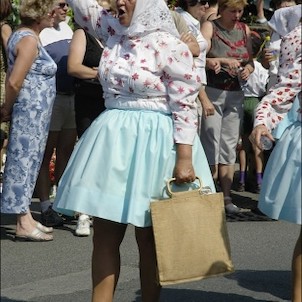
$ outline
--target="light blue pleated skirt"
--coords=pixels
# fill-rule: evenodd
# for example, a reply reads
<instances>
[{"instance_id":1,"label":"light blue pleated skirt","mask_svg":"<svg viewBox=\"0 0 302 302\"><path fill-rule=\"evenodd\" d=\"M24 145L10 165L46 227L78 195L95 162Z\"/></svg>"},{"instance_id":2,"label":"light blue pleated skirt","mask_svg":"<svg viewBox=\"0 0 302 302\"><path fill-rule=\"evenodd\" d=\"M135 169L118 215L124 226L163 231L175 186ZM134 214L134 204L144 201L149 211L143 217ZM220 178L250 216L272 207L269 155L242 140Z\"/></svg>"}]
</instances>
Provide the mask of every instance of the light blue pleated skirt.
<instances>
[{"instance_id":1,"label":"light blue pleated skirt","mask_svg":"<svg viewBox=\"0 0 302 302\"><path fill-rule=\"evenodd\" d=\"M71 215L78 212L113 221L143 227L151 225L150 208L150 201L167 196L165 194L166 181L172 177L176 158L176 153L173 138L173 124L171 116L152 111L110 109L101 114L86 131L77 144L59 184L55 201L53 206L55 210L64 214ZM193 163L196 175L201 177L204 186L209 186L215 192L214 186L207 159L197 135L193 147Z\"/></svg>"},{"instance_id":2,"label":"light blue pleated skirt","mask_svg":"<svg viewBox=\"0 0 302 302\"><path fill-rule=\"evenodd\" d=\"M258 206L261 211L270 217L277 220L283 220L299 224L301 224L301 169L301 121L297 121L285 129L280 139L277 143L270 156L264 172L262 187L259 198L259 204Z\"/></svg>"}]
</instances>

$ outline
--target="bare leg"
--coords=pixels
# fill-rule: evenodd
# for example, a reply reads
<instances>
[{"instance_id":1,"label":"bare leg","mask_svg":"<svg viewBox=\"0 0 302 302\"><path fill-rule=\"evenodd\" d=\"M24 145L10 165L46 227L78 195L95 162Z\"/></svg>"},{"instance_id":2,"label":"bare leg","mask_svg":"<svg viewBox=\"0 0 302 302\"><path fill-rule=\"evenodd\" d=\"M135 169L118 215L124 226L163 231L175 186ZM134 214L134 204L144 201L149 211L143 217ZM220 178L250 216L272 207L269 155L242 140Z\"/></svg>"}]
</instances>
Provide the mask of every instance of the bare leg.
<instances>
[{"instance_id":1,"label":"bare leg","mask_svg":"<svg viewBox=\"0 0 302 302\"><path fill-rule=\"evenodd\" d=\"M56 183L57 185L65 169L67 164L75 145L77 135L76 130L77 129L64 129L60 131L57 139L57 143L55 147L56 149L56 158L55 173L55 177Z\"/></svg>"},{"instance_id":2,"label":"bare leg","mask_svg":"<svg viewBox=\"0 0 302 302\"><path fill-rule=\"evenodd\" d=\"M159 301L161 287L158 282L157 273L157 265L154 239L152 227L142 228L136 227L136 239L138 244L140 259L140 264L139 262L140 270L141 285L142 297L142 302L154 302Z\"/></svg>"},{"instance_id":3,"label":"bare leg","mask_svg":"<svg viewBox=\"0 0 302 302\"><path fill-rule=\"evenodd\" d=\"M229 165L219 164L219 168L218 166L219 172L219 178L222 191L224 195L224 197L230 197L234 174L234 165ZM226 204L230 203L231 202L230 200L226 200L225 203Z\"/></svg>"},{"instance_id":4,"label":"bare leg","mask_svg":"<svg viewBox=\"0 0 302 302\"><path fill-rule=\"evenodd\" d=\"M255 159L256 173L262 173L263 171L263 153L258 147L254 147L253 145Z\"/></svg>"},{"instance_id":5,"label":"bare leg","mask_svg":"<svg viewBox=\"0 0 302 302\"><path fill-rule=\"evenodd\" d=\"M210 165L210 168L213 180L215 184L217 183L218 179L218 165Z\"/></svg>"},{"instance_id":6,"label":"bare leg","mask_svg":"<svg viewBox=\"0 0 302 302\"><path fill-rule=\"evenodd\" d=\"M124 237L127 225L113 222L104 219L94 218L94 222L93 226L94 230L93 243L92 266L92 271L93 291L92 302L112 302L115 288L119 277L120 269L120 250L119 252L120 245Z\"/></svg>"},{"instance_id":7,"label":"bare leg","mask_svg":"<svg viewBox=\"0 0 302 302\"><path fill-rule=\"evenodd\" d=\"M239 152L239 160L240 170L241 172L245 172L246 170L246 151L242 148Z\"/></svg>"},{"instance_id":8,"label":"bare leg","mask_svg":"<svg viewBox=\"0 0 302 302\"><path fill-rule=\"evenodd\" d=\"M265 18L264 11L264 0L257 0L256 5L257 13L257 17L258 21L260 18L260 20Z\"/></svg>"},{"instance_id":9,"label":"bare leg","mask_svg":"<svg viewBox=\"0 0 302 302\"><path fill-rule=\"evenodd\" d=\"M302 264L301 257L302 259L301 252L301 243L302 245L301 238L301 231L300 229L300 234L295 246L295 247L292 260L292 301L295 302L301 302L302 300L302 293L301 295L302 289Z\"/></svg>"},{"instance_id":10,"label":"bare leg","mask_svg":"<svg viewBox=\"0 0 302 302\"><path fill-rule=\"evenodd\" d=\"M40 201L44 201L49 200L49 198L51 183L49 173L49 166L52 155L55 147L56 147L58 138L59 132L55 131L50 131L49 133L45 151L44 156L40 170L38 178L36 184L36 192L40 200Z\"/></svg>"}]
</instances>

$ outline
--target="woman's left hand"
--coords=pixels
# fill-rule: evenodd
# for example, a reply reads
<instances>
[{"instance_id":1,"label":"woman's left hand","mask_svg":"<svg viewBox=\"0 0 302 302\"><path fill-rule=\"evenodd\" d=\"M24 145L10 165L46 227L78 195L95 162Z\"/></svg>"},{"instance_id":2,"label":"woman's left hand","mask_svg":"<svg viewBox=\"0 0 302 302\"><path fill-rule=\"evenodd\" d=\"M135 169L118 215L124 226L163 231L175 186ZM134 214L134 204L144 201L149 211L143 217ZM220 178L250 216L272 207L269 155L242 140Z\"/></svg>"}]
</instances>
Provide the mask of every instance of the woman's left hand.
<instances>
[{"instance_id":1,"label":"woman's left hand","mask_svg":"<svg viewBox=\"0 0 302 302\"><path fill-rule=\"evenodd\" d=\"M177 160L177 161L174 168L173 177L176 178L175 182L176 184L187 183L193 182L196 178L193 166L191 160Z\"/></svg>"},{"instance_id":2,"label":"woman's left hand","mask_svg":"<svg viewBox=\"0 0 302 302\"><path fill-rule=\"evenodd\" d=\"M259 125L255 127L249 137L249 139L253 145L254 145L260 149L262 150L263 148L260 141L261 136L265 136L269 138L272 141L274 141L274 139L270 132L268 130L266 126L264 125Z\"/></svg>"}]
</instances>

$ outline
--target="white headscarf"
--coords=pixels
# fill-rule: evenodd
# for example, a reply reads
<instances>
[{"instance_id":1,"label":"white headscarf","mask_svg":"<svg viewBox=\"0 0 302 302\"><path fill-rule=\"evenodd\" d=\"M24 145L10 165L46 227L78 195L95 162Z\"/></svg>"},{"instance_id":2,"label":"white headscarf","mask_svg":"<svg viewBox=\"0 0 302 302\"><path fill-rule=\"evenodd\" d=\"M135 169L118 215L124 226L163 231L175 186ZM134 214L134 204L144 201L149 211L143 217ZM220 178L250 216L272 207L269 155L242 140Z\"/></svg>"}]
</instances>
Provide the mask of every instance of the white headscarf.
<instances>
[{"instance_id":1,"label":"white headscarf","mask_svg":"<svg viewBox=\"0 0 302 302\"><path fill-rule=\"evenodd\" d=\"M275 11L272 17L268 23L268 24L275 32L279 34L280 38L284 36L290 32L299 24L301 17L302 9L302 5L300 4L301 5L296 5L289 7L281 8Z\"/></svg>"},{"instance_id":2,"label":"white headscarf","mask_svg":"<svg viewBox=\"0 0 302 302\"><path fill-rule=\"evenodd\" d=\"M131 35L139 35L159 30L168 32L175 36L179 37L179 35L172 17L168 7L164 0L136 0L136 4L131 23L126 32L126 34Z\"/></svg>"}]
</instances>

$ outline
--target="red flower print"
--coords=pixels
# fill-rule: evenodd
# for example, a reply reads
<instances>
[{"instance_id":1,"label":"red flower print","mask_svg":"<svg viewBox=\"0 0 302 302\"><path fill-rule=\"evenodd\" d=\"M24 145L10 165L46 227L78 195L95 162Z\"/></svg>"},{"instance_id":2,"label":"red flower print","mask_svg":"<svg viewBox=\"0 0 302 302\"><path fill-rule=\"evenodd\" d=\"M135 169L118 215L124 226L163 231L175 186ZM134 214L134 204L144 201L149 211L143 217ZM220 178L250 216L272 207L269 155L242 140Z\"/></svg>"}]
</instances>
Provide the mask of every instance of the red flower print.
<instances>
[{"instance_id":1,"label":"red flower print","mask_svg":"<svg viewBox=\"0 0 302 302\"><path fill-rule=\"evenodd\" d=\"M185 74L184 77L186 80L190 80L192 77L192 75L190 74Z\"/></svg>"},{"instance_id":2,"label":"red flower print","mask_svg":"<svg viewBox=\"0 0 302 302\"><path fill-rule=\"evenodd\" d=\"M162 40L159 44L159 46L163 48L167 46L167 43L163 41Z\"/></svg>"},{"instance_id":3,"label":"red flower print","mask_svg":"<svg viewBox=\"0 0 302 302\"><path fill-rule=\"evenodd\" d=\"M104 50L103 53L103 58L107 58L109 55L109 51L108 50Z\"/></svg>"},{"instance_id":4,"label":"red flower print","mask_svg":"<svg viewBox=\"0 0 302 302\"><path fill-rule=\"evenodd\" d=\"M168 83L168 87L171 88L174 84L174 82L173 81L169 81Z\"/></svg>"},{"instance_id":5,"label":"red flower print","mask_svg":"<svg viewBox=\"0 0 302 302\"><path fill-rule=\"evenodd\" d=\"M130 56L129 54L125 54L124 57L125 60L129 60Z\"/></svg>"},{"instance_id":6,"label":"red flower print","mask_svg":"<svg viewBox=\"0 0 302 302\"><path fill-rule=\"evenodd\" d=\"M143 59L139 62L143 63L146 63L146 59Z\"/></svg>"},{"instance_id":7,"label":"red flower print","mask_svg":"<svg viewBox=\"0 0 302 302\"><path fill-rule=\"evenodd\" d=\"M158 90L156 91L161 91L161 86L158 82L158 84L154 84L154 89Z\"/></svg>"},{"instance_id":8,"label":"red flower print","mask_svg":"<svg viewBox=\"0 0 302 302\"><path fill-rule=\"evenodd\" d=\"M167 80L171 79L171 76L167 73L164 71L163 74L163 78L165 79L169 79Z\"/></svg>"},{"instance_id":9,"label":"red flower print","mask_svg":"<svg viewBox=\"0 0 302 302\"><path fill-rule=\"evenodd\" d=\"M173 63L173 60L170 56L168 59L168 63L171 64Z\"/></svg>"},{"instance_id":10,"label":"red flower print","mask_svg":"<svg viewBox=\"0 0 302 302\"><path fill-rule=\"evenodd\" d=\"M159 55L159 51L157 49L154 53L154 56L158 57L157 56Z\"/></svg>"},{"instance_id":11,"label":"red flower print","mask_svg":"<svg viewBox=\"0 0 302 302\"><path fill-rule=\"evenodd\" d=\"M134 81L138 79L139 77L140 76L136 73L132 75L132 78Z\"/></svg>"},{"instance_id":12,"label":"red flower print","mask_svg":"<svg viewBox=\"0 0 302 302\"><path fill-rule=\"evenodd\" d=\"M183 92L184 94L184 88L182 87L178 87L178 93L182 94Z\"/></svg>"},{"instance_id":13,"label":"red flower print","mask_svg":"<svg viewBox=\"0 0 302 302\"><path fill-rule=\"evenodd\" d=\"M144 86L147 87L151 85L151 81L147 79L147 80L144 81Z\"/></svg>"},{"instance_id":14,"label":"red flower print","mask_svg":"<svg viewBox=\"0 0 302 302\"><path fill-rule=\"evenodd\" d=\"M182 56L187 58L188 56L189 58L189 52L187 51L181 53Z\"/></svg>"}]
</instances>

